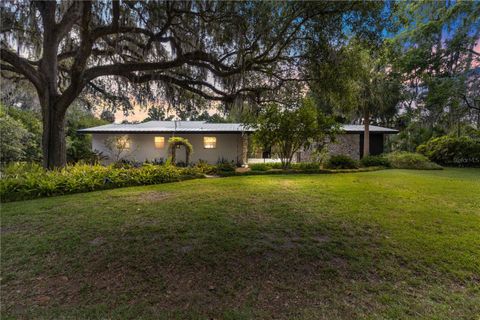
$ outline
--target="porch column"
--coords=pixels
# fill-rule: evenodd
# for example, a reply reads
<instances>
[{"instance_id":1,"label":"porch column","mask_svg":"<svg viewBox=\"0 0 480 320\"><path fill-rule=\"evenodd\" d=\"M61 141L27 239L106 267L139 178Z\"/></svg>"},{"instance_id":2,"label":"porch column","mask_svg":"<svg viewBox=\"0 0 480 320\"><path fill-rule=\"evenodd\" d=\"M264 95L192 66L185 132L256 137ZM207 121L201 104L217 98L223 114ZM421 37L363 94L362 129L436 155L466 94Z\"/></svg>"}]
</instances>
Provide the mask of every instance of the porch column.
<instances>
[{"instance_id":1,"label":"porch column","mask_svg":"<svg viewBox=\"0 0 480 320\"><path fill-rule=\"evenodd\" d=\"M241 165L243 166L247 166L248 158L248 135L247 133L243 133L242 136L242 148Z\"/></svg>"}]
</instances>

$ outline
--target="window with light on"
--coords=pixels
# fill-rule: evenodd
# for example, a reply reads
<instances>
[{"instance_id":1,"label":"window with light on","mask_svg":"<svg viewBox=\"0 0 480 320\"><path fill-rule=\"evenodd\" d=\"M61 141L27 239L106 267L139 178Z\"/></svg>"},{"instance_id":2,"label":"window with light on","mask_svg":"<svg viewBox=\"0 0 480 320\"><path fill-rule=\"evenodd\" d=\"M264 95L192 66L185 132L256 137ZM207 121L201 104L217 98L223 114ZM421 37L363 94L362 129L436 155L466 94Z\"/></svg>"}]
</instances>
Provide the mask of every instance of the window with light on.
<instances>
[{"instance_id":1,"label":"window with light on","mask_svg":"<svg viewBox=\"0 0 480 320\"><path fill-rule=\"evenodd\" d=\"M154 138L155 146L156 149L163 149L165 144L165 141L164 137L163 137L159 136L161 137L156 137Z\"/></svg>"},{"instance_id":2,"label":"window with light on","mask_svg":"<svg viewBox=\"0 0 480 320\"><path fill-rule=\"evenodd\" d=\"M204 148L207 149L215 149L216 147L216 137L204 137Z\"/></svg>"},{"instance_id":3,"label":"window with light on","mask_svg":"<svg viewBox=\"0 0 480 320\"><path fill-rule=\"evenodd\" d=\"M130 140L127 136L123 136L123 137L118 138L116 147L118 148L116 149L130 149Z\"/></svg>"}]
</instances>

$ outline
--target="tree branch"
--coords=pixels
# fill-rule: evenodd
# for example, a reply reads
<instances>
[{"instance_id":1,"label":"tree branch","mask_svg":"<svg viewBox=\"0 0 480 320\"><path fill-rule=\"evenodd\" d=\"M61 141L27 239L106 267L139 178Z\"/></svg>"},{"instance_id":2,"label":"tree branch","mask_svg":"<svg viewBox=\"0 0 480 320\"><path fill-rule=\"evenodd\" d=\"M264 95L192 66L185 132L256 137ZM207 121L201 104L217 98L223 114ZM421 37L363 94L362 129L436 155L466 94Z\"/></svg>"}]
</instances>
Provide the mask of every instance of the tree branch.
<instances>
[{"instance_id":1,"label":"tree branch","mask_svg":"<svg viewBox=\"0 0 480 320\"><path fill-rule=\"evenodd\" d=\"M118 29L119 25L120 9L120 4L118 0L114 0L113 2L112 0L112 28L114 29Z\"/></svg>"},{"instance_id":2,"label":"tree branch","mask_svg":"<svg viewBox=\"0 0 480 320\"><path fill-rule=\"evenodd\" d=\"M11 51L7 49L2 47L0 50L0 59L10 64L11 66L9 71L21 74L31 81L38 90L41 86L40 76L37 70L30 65L29 61L19 56Z\"/></svg>"},{"instance_id":3,"label":"tree branch","mask_svg":"<svg viewBox=\"0 0 480 320\"><path fill-rule=\"evenodd\" d=\"M57 41L61 41L66 34L71 30L74 24L78 22L82 15L82 8L85 2L79 1L74 1L63 16L61 22L56 25L56 29Z\"/></svg>"}]
</instances>

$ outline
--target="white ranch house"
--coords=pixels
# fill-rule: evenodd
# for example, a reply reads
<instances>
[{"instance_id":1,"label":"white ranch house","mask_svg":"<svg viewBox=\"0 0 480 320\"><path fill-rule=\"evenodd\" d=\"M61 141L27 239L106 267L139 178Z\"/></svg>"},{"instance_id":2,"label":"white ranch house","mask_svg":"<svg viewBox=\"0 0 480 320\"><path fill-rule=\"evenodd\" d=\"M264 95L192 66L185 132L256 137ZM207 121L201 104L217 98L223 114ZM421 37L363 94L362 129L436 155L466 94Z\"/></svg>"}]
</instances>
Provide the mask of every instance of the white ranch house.
<instances>
[{"instance_id":1,"label":"white ranch house","mask_svg":"<svg viewBox=\"0 0 480 320\"><path fill-rule=\"evenodd\" d=\"M113 136L129 140L125 154L125 158L142 162L168 158L168 139L173 136L185 138L193 145L193 152L190 156L190 162L196 162L202 160L214 164L221 160L232 161L240 165L246 165L253 162L276 161L273 159L265 160L269 155L265 152L248 156L248 137L255 130L238 123L208 123L204 121L150 121L145 123L131 124L111 124L78 130L81 134L92 134L92 150L99 152L108 157L110 152L106 142ZM363 152L363 125L342 125L343 133L339 134L335 143L329 144L328 148L329 154L345 154L359 160ZM398 133L397 130L375 126L370 126L370 154L379 154L383 152L386 135ZM310 161L310 150L299 151L293 161ZM176 153L176 162L186 162L184 147L180 146Z\"/></svg>"}]
</instances>

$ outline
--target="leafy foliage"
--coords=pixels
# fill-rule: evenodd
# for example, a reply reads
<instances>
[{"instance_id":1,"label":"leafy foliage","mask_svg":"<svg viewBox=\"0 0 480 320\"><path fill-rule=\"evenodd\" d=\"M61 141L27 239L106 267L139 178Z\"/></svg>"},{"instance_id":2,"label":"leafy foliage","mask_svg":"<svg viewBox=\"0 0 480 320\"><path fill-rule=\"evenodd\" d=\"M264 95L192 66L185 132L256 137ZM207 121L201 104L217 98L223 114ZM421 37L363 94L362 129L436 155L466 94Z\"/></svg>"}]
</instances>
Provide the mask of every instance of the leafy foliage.
<instances>
[{"instance_id":1,"label":"leafy foliage","mask_svg":"<svg viewBox=\"0 0 480 320\"><path fill-rule=\"evenodd\" d=\"M117 168L113 166L89 165L81 164L73 165L57 170L48 171L35 164L12 164L5 167L0 182L0 197L3 202L82 192L129 186L154 184L172 182L186 179L203 177L203 173L196 168L179 168L169 165L160 166L147 164L138 168L130 167Z\"/></svg>"},{"instance_id":2,"label":"leafy foliage","mask_svg":"<svg viewBox=\"0 0 480 320\"><path fill-rule=\"evenodd\" d=\"M1 6L2 22L2 43L1 47L2 75L29 81L36 88L44 118L44 166L51 168L66 164L62 126L51 125L53 119L58 123L63 123L66 111L76 99L101 97L101 102L107 102L114 108L122 108L125 112L132 108L131 97L140 103L160 97L165 99L175 108L185 107L190 110L205 106L207 100L215 100L230 105L244 101L258 103L271 98L273 92L280 89L284 83L301 80L291 74L302 76L301 67L305 40L314 38L316 30L313 26L336 26L329 40L340 39L347 31L339 22L344 18L358 23L347 30L350 34L358 25L367 29L373 22L359 23L357 17L372 17L367 9L374 6L361 3L325 2L243 2L173 1L127 2L77 1L70 2L40 1L13 1Z\"/></svg>"},{"instance_id":3,"label":"leafy foliage","mask_svg":"<svg viewBox=\"0 0 480 320\"><path fill-rule=\"evenodd\" d=\"M193 148L192 144L188 141L188 139L181 137L170 137L168 141L168 148L170 155L172 163L175 164L176 162L176 156L177 146L183 146L185 147L186 157L186 163L184 164L188 165L191 152L192 154L193 152Z\"/></svg>"},{"instance_id":4,"label":"leafy foliage","mask_svg":"<svg viewBox=\"0 0 480 320\"><path fill-rule=\"evenodd\" d=\"M152 121L169 121L173 120L174 117L170 115L171 116L167 116L167 114L165 108L158 106L154 106L148 109L148 117L143 120L143 122Z\"/></svg>"},{"instance_id":5,"label":"leafy foliage","mask_svg":"<svg viewBox=\"0 0 480 320\"><path fill-rule=\"evenodd\" d=\"M448 166L471 166L480 167L480 140L465 136L461 137L447 136L441 136L443 137L434 138L417 147L417 152L421 153L437 164Z\"/></svg>"},{"instance_id":6,"label":"leafy foliage","mask_svg":"<svg viewBox=\"0 0 480 320\"><path fill-rule=\"evenodd\" d=\"M132 148L131 142L131 138L127 135L110 135L104 139L103 143L108 152L108 156L115 164L127 158L132 154L134 150Z\"/></svg>"},{"instance_id":7,"label":"leafy foliage","mask_svg":"<svg viewBox=\"0 0 480 320\"><path fill-rule=\"evenodd\" d=\"M312 171L316 171L320 170L321 164L317 162L302 162L298 163L291 163L288 168L285 168L288 170L292 170L305 172ZM267 171L273 169L285 169L280 163L258 163L250 165L251 170L254 171Z\"/></svg>"},{"instance_id":8,"label":"leafy foliage","mask_svg":"<svg viewBox=\"0 0 480 320\"><path fill-rule=\"evenodd\" d=\"M1 126L2 133L0 138L2 142L2 162L17 161L40 161L42 156L41 149L42 130L40 116L39 114L33 111L20 109L16 107L6 107L0 104L0 110Z\"/></svg>"},{"instance_id":9,"label":"leafy foliage","mask_svg":"<svg viewBox=\"0 0 480 320\"><path fill-rule=\"evenodd\" d=\"M0 117L0 159L1 163L6 163L17 160L23 160L26 158L27 146L24 144L33 136L23 127L22 123L14 119L8 115L4 115Z\"/></svg>"},{"instance_id":10,"label":"leafy foliage","mask_svg":"<svg viewBox=\"0 0 480 320\"><path fill-rule=\"evenodd\" d=\"M262 111L258 119L258 127L255 133L255 139L259 145L265 148L272 148L279 157L284 168L289 167L294 155L300 148L314 145L320 149L324 147L326 141L332 140L336 131L336 125L332 118L326 116L316 108L314 101L310 98L306 98L301 101L300 105L292 108L283 108L276 104L271 104Z\"/></svg>"},{"instance_id":11,"label":"leafy foliage","mask_svg":"<svg viewBox=\"0 0 480 320\"><path fill-rule=\"evenodd\" d=\"M210 164L206 161L200 159L194 166L197 169L201 172L211 175L216 174L217 168L215 165L212 165Z\"/></svg>"},{"instance_id":12,"label":"leafy foliage","mask_svg":"<svg viewBox=\"0 0 480 320\"><path fill-rule=\"evenodd\" d=\"M217 162L216 169L217 174L222 175L227 175L234 174L236 170L236 166L233 163L223 159Z\"/></svg>"},{"instance_id":13,"label":"leafy foliage","mask_svg":"<svg viewBox=\"0 0 480 320\"><path fill-rule=\"evenodd\" d=\"M115 114L110 110L106 109L102 111L100 115L100 119L101 119L108 123L114 123L115 121Z\"/></svg>"},{"instance_id":14,"label":"leafy foliage","mask_svg":"<svg viewBox=\"0 0 480 320\"><path fill-rule=\"evenodd\" d=\"M2 143L6 144L1 148L6 151L16 149L19 153L7 155L1 160L4 162L20 161L37 162L41 162L42 158L41 141L43 132L40 114L31 110L14 107L8 107L0 106L0 116L2 123ZM76 130L84 128L106 124L107 121L96 118L92 113L76 105L68 111L66 118L66 136L67 146L66 150L68 163L74 163L80 161L94 162L99 157L91 149L91 135L86 135L78 134ZM9 125L10 129L6 130Z\"/></svg>"},{"instance_id":15,"label":"leafy foliage","mask_svg":"<svg viewBox=\"0 0 480 320\"><path fill-rule=\"evenodd\" d=\"M393 152L386 155L387 158L392 168L401 169L410 169L431 170L435 170L442 169L442 167L432 162L427 158L419 153L403 152Z\"/></svg>"},{"instance_id":16,"label":"leafy foliage","mask_svg":"<svg viewBox=\"0 0 480 320\"><path fill-rule=\"evenodd\" d=\"M363 157L360 161L361 165L364 167L390 167L390 163L386 156L384 155L370 155Z\"/></svg>"},{"instance_id":17,"label":"leafy foliage","mask_svg":"<svg viewBox=\"0 0 480 320\"><path fill-rule=\"evenodd\" d=\"M316 171L320 169L321 165L320 163L316 162L302 162L298 163L295 163L291 164L291 169L298 170L306 172L312 171Z\"/></svg>"},{"instance_id":18,"label":"leafy foliage","mask_svg":"<svg viewBox=\"0 0 480 320\"><path fill-rule=\"evenodd\" d=\"M230 122L229 120L223 117L217 113L215 113L211 115L206 111L204 111L204 112L196 116L192 117L191 118L192 121L205 121L211 123L226 123Z\"/></svg>"},{"instance_id":19,"label":"leafy foliage","mask_svg":"<svg viewBox=\"0 0 480 320\"><path fill-rule=\"evenodd\" d=\"M255 163L255 164L248 165L252 171L267 171L273 168L268 164L266 163Z\"/></svg>"},{"instance_id":20,"label":"leafy foliage","mask_svg":"<svg viewBox=\"0 0 480 320\"><path fill-rule=\"evenodd\" d=\"M329 159L327 163L327 168L334 169L355 169L359 167L358 162L350 157L346 155L334 155L329 158Z\"/></svg>"},{"instance_id":21,"label":"leafy foliage","mask_svg":"<svg viewBox=\"0 0 480 320\"><path fill-rule=\"evenodd\" d=\"M453 133L460 135L463 127L473 125L480 126L480 82L479 71L480 55L477 48L480 31L480 3L475 1L415 1L411 2L398 2L397 13L402 30L395 38L395 44L399 51L398 58L392 66L402 74L405 87L405 98L401 106L405 112L401 119L401 127L406 129L411 133L400 136L399 146L401 150L415 151L415 147L434 137Z\"/></svg>"},{"instance_id":22,"label":"leafy foliage","mask_svg":"<svg viewBox=\"0 0 480 320\"><path fill-rule=\"evenodd\" d=\"M92 149L92 136L89 134L78 134L76 130L80 129L103 125L108 123L108 121L104 119L98 119L91 113L77 106L73 106L67 113L66 124L67 159L68 163L75 163L79 161L84 161L93 163L97 160L98 156Z\"/></svg>"}]
</instances>

